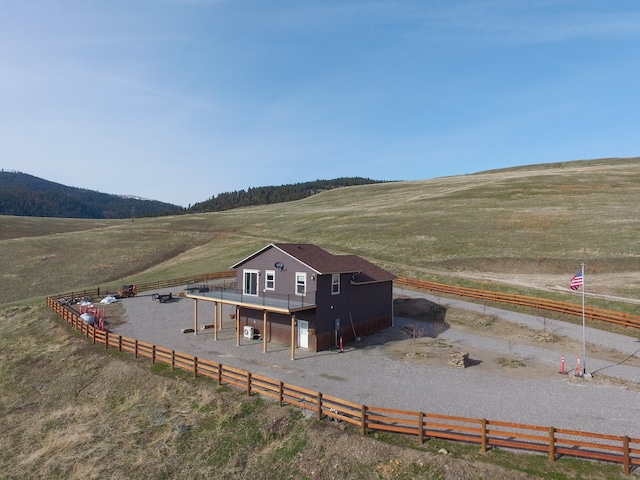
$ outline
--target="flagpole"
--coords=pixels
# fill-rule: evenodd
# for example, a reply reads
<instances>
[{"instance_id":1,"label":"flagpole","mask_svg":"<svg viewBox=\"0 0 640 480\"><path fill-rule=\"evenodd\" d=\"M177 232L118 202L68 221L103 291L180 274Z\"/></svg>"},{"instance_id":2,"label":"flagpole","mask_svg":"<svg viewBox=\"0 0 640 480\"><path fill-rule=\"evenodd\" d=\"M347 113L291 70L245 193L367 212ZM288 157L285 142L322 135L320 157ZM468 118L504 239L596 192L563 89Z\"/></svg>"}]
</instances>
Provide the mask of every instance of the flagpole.
<instances>
[{"instance_id":1,"label":"flagpole","mask_svg":"<svg viewBox=\"0 0 640 480\"><path fill-rule=\"evenodd\" d=\"M581 375L585 376L587 374L586 367L586 352L585 329L585 278L584 280L585 274L585 264L583 263L581 264L582 280L582 322L583 344L583 351L582 370Z\"/></svg>"}]
</instances>

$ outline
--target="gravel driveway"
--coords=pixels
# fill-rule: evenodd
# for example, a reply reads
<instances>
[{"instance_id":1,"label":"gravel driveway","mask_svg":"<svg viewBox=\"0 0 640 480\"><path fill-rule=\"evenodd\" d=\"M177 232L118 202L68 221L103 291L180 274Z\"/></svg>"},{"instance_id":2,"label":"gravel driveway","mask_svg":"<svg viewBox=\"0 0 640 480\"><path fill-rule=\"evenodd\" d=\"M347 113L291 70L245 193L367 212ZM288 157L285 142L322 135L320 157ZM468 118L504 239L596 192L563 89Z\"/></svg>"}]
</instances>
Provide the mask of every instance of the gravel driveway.
<instances>
[{"instance_id":1,"label":"gravel driveway","mask_svg":"<svg viewBox=\"0 0 640 480\"><path fill-rule=\"evenodd\" d=\"M113 329L118 334L197 356L354 402L366 405L572 429L640 438L640 392L621 386L595 380L601 375L616 377L640 385L640 369L622 364L617 365L588 358L588 371L595 373L593 379L556 374L541 378L521 378L482 371L472 366L464 369L416 363L390 358L382 347L384 332L367 338L365 342L346 345L343 353L296 351L296 360L290 360L290 346L268 343L268 352L263 352L263 342L243 339L237 347L234 321L229 320L230 307L225 305L223 311L223 328L215 342L212 329L182 334L181 329L194 327L194 300L182 298L163 304L152 300L152 293L179 293L181 287L142 293L133 298L121 300L128 318L128 322ZM588 328L585 333L589 343L616 350L628 356L639 356L640 344L639 338L613 334ZM504 341L449 328L439 338L467 346L472 355L475 349L504 351ZM446 299L447 305L489 314L536 329L541 329L542 325L537 317L497 309L462 301ZM537 362L560 368L558 353L542 348L519 346L518 351ZM550 320L547 327L582 342L582 326ZM213 302L198 302L198 323L213 323ZM402 290L404 296L421 297L437 303L435 296ZM393 328L399 328L408 321L397 317Z\"/></svg>"}]
</instances>

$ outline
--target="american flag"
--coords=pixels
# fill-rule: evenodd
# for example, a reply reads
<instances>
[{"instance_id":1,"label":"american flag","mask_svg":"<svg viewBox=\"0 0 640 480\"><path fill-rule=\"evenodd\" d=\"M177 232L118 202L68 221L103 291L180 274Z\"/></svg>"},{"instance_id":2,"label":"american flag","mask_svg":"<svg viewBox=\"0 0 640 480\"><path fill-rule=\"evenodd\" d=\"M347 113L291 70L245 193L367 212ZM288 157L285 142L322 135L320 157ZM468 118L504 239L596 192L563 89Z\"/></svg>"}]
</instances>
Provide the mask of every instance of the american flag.
<instances>
[{"instance_id":1,"label":"american flag","mask_svg":"<svg viewBox=\"0 0 640 480\"><path fill-rule=\"evenodd\" d=\"M571 279L570 288L573 290L578 290L582 285L583 287L583 272L581 268L580 271Z\"/></svg>"}]
</instances>

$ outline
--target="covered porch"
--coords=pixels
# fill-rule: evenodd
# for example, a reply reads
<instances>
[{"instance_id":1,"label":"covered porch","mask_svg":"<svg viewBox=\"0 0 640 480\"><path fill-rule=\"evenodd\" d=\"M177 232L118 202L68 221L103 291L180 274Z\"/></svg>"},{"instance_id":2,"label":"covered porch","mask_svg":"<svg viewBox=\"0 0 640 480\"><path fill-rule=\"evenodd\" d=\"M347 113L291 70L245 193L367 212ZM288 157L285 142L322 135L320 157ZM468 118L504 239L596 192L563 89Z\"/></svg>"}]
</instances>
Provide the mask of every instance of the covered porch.
<instances>
[{"instance_id":1,"label":"covered porch","mask_svg":"<svg viewBox=\"0 0 640 480\"><path fill-rule=\"evenodd\" d=\"M194 334L197 335L200 322L198 308L199 301L210 302L214 304L213 326L214 332L214 340L218 341L218 333L222 326L223 320L222 309L223 305L231 305L235 310L236 345L240 346L243 335L241 324L240 312L243 308L262 312L262 334L263 352L267 353L269 340L267 334L269 323L269 313L290 316L291 361L295 359L297 321L296 316L297 312L316 309L315 295L306 295L302 296L294 295L279 296L273 295L260 296L243 294L236 291L222 290L214 290L209 292L187 294L185 297L194 300Z\"/></svg>"}]
</instances>

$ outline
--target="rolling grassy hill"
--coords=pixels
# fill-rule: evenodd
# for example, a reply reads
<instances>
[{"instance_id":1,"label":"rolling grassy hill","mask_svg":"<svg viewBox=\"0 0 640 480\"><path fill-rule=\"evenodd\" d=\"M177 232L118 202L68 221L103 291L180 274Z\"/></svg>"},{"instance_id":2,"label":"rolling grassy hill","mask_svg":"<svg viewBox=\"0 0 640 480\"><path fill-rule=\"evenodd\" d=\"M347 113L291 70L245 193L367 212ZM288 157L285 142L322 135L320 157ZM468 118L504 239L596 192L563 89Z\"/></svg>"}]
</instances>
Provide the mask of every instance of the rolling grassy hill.
<instances>
[{"instance_id":1,"label":"rolling grassy hill","mask_svg":"<svg viewBox=\"0 0 640 480\"><path fill-rule=\"evenodd\" d=\"M585 261L591 292L640 298L640 286L632 275L640 271L640 209L636 206L640 193L640 160L635 158L582 161L517 168L429 180L357 186L331 190L294 202L238 209L224 212L128 220L105 221L1 217L0 247L3 253L0 265L4 287L0 293L0 304L121 280L140 281L153 278L227 269L231 264L271 242L311 242L333 251L360 255L396 273L420 278L462 281L480 273L488 280L515 285L525 290L562 288Z\"/></svg>"},{"instance_id":2,"label":"rolling grassy hill","mask_svg":"<svg viewBox=\"0 0 640 480\"><path fill-rule=\"evenodd\" d=\"M0 470L5 478L435 478L444 479L471 478L623 478L620 467L561 459L552 464L544 456L511 454L499 451L480 456L476 447L430 441L421 447L401 437L381 435L366 439L323 423L301 419L297 408L279 408L258 397L247 398L240 392L134 360L111 349L105 353L68 329L43 306L43 296L98 285L128 283L222 270L272 241L311 242L335 252L359 254L397 274L572 298L566 287L581 262L586 262L590 293L640 299L640 208L640 159L607 159L525 167L421 181L357 186L329 191L294 202L239 209L225 212L127 220L80 220L0 216L0 432ZM437 455L443 445L454 455Z\"/></svg>"}]
</instances>

